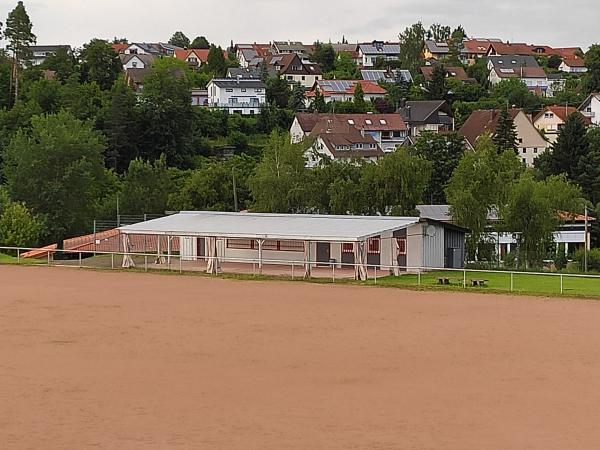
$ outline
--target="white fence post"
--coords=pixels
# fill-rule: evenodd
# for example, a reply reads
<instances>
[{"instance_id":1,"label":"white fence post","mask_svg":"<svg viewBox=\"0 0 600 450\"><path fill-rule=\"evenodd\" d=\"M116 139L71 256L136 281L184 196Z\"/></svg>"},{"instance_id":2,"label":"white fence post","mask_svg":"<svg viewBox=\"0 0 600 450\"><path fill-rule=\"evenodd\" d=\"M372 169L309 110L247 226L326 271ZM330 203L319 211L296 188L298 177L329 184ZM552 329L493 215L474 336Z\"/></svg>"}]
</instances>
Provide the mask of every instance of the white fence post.
<instances>
[{"instance_id":1,"label":"white fence post","mask_svg":"<svg viewBox=\"0 0 600 450\"><path fill-rule=\"evenodd\" d=\"M562 294L564 293L563 282L563 274L560 274L560 293Z\"/></svg>"},{"instance_id":2,"label":"white fence post","mask_svg":"<svg viewBox=\"0 0 600 450\"><path fill-rule=\"evenodd\" d=\"M464 269L463 272L463 288L466 289L466 269Z\"/></svg>"},{"instance_id":3,"label":"white fence post","mask_svg":"<svg viewBox=\"0 0 600 450\"><path fill-rule=\"evenodd\" d=\"M512 271L510 274L510 292L513 292L514 288L514 274Z\"/></svg>"},{"instance_id":4,"label":"white fence post","mask_svg":"<svg viewBox=\"0 0 600 450\"><path fill-rule=\"evenodd\" d=\"M421 271L422 270L418 269L418 285L420 288L421 284Z\"/></svg>"},{"instance_id":5,"label":"white fence post","mask_svg":"<svg viewBox=\"0 0 600 450\"><path fill-rule=\"evenodd\" d=\"M295 265L293 261L292 260L292 265L291 263L292 269L292 279L293 281L295 277L294 270Z\"/></svg>"}]
</instances>

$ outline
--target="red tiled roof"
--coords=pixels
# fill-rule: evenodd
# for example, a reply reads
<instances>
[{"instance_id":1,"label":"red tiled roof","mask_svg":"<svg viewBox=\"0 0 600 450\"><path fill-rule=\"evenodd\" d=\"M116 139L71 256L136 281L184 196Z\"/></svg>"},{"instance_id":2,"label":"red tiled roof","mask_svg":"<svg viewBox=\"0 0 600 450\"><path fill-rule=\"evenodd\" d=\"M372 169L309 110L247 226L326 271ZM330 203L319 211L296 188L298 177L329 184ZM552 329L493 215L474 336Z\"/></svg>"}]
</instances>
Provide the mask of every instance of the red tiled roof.
<instances>
[{"instance_id":1,"label":"red tiled roof","mask_svg":"<svg viewBox=\"0 0 600 450\"><path fill-rule=\"evenodd\" d=\"M520 68L515 68L513 72L504 72L499 68L494 68L494 72L495 71L499 78L546 78L546 74L544 70L540 67L518 67Z\"/></svg>"},{"instance_id":2,"label":"red tiled roof","mask_svg":"<svg viewBox=\"0 0 600 450\"><path fill-rule=\"evenodd\" d=\"M353 126L358 129L363 129L367 131L404 131L408 129L401 115L396 113L382 114L330 114L308 113L299 113L295 116L304 132L310 133L318 125L324 122L330 121Z\"/></svg>"},{"instance_id":3,"label":"red tiled roof","mask_svg":"<svg viewBox=\"0 0 600 450\"><path fill-rule=\"evenodd\" d=\"M564 57L563 56L563 61L567 66L572 67L577 67L581 68L586 67L584 59L579 57L575 55L569 55Z\"/></svg>"},{"instance_id":4,"label":"red tiled roof","mask_svg":"<svg viewBox=\"0 0 600 450\"><path fill-rule=\"evenodd\" d=\"M123 252L122 236L117 228L93 234L68 239L63 242L63 246L65 250L81 251L88 252ZM131 252L140 253L153 253L157 252L158 244L158 237L154 235L130 235ZM171 241L171 250L175 252L179 250L179 239L174 237ZM161 251L166 252L168 245L167 236L161 236Z\"/></svg>"},{"instance_id":5,"label":"red tiled roof","mask_svg":"<svg viewBox=\"0 0 600 450\"><path fill-rule=\"evenodd\" d=\"M112 47L115 52L119 54L123 53L130 45L131 44L126 44L118 43L116 44L112 44Z\"/></svg>"},{"instance_id":6,"label":"red tiled roof","mask_svg":"<svg viewBox=\"0 0 600 450\"><path fill-rule=\"evenodd\" d=\"M466 72L463 67L458 67L444 66L447 76L451 78L455 78L462 81L466 81L471 80L468 76ZM433 72L434 66L425 66L420 68L420 70L424 77L425 81L430 81Z\"/></svg>"}]
</instances>

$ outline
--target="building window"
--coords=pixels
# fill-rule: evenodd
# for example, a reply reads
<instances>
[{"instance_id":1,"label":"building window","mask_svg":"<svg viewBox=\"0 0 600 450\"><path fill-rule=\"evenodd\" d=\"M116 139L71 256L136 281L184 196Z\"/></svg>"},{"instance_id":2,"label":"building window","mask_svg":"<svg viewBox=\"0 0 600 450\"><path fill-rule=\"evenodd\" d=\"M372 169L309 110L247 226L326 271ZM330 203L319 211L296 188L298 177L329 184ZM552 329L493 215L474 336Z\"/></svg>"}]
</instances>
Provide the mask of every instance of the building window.
<instances>
[{"instance_id":1,"label":"building window","mask_svg":"<svg viewBox=\"0 0 600 450\"><path fill-rule=\"evenodd\" d=\"M300 241L279 241L279 250L281 251L296 252L303 252L304 250L304 243Z\"/></svg>"},{"instance_id":2,"label":"building window","mask_svg":"<svg viewBox=\"0 0 600 450\"><path fill-rule=\"evenodd\" d=\"M363 148L363 144L361 143L357 143L356 146L357 149L361 149Z\"/></svg>"},{"instance_id":3,"label":"building window","mask_svg":"<svg viewBox=\"0 0 600 450\"><path fill-rule=\"evenodd\" d=\"M538 153L538 149L536 148L534 148L533 151L534 154L537 154Z\"/></svg>"},{"instance_id":4,"label":"building window","mask_svg":"<svg viewBox=\"0 0 600 450\"><path fill-rule=\"evenodd\" d=\"M406 255L407 253L407 239L405 238L397 238L396 241L397 241L398 249L398 254L401 255Z\"/></svg>"},{"instance_id":5,"label":"building window","mask_svg":"<svg viewBox=\"0 0 600 450\"><path fill-rule=\"evenodd\" d=\"M138 62L134 61L132 63L132 68L137 68L137 63Z\"/></svg>"},{"instance_id":6,"label":"building window","mask_svg":"<svg viewBox=\"0 0 600 450\"><path fill-rule=\"evenodd\" d=\"M352 243L343 243L342 246L342 253L347 254L352 254L354 251L354 244Z\"/></svg>"},{"instance_id":7,"label":"building window","mask_svg":"<svg viewBox=\"0 0 600 450\"><path fill-rule=\"evenodd\" d=\"M233 92L233 89L228 88L227 90L226 88L226 92Z\"/></svg>"},{"instance_id":8,"label":"building window","mask_svg":"<svg viewBox=\"0 0 600 450\"><path fill-rule=\"evenodd\" d=\"M370 119L366 119L365 122L367 125L372 125L372 121Z\"/></svg>"},{"instance_id":9,"label":"building window","mask_svg":"<svg viewBox=\"0 0 600 450\"><path fill-rule=\"evenodd\" d=\"M246 88L242 88L241 91L242 92L246 92Z\"/></svg>"},{"instance_id":10,"label":"building window","mask_svg":"<svg viewBox=\"0 0 600 450\"><path fill-rule=\"evenodd\" d=\"M306 79L306 77L304 76L302 76L302 81L305 81Z\"/></svg>"},{"instance_id":11,"label":"building window","mask_svg":"<svg viewBox=\"0 0 600 450\"><path fill-rule=\"evenodd\" d=\"M526 158L522 158L522 161L525 165L527 162Z\"/></svg>"},{"instance_id":12,"label":"building window","mask_svg":"<svg viewBox=\"0 0 600 450\"><path fill-rule=\"evenodd\" d=\"M229 239L227 241L227 248L230 249L246 249L251 250L255 248L255 241L253 240L230 239Z\"/></svg>"},{"instance_id":13,"label":"building window","mask_svg":"<svg viewBox=\"0 0 600 450\"><path fill-rule=\"evenodd\" d=\"M523 148L522 151L523 154L527 153L526 152L526 148Z\"/></svg>"},{"instance_id":14,"label":"building window","mask_svg":"<svg viewBox=\"0 0 600 450\"><path fill-rule=\"evenodd\" d=\"M367 241L368 254L380 254L380 239L378 238L372 238Z\"/></svg>"}]
</instances>

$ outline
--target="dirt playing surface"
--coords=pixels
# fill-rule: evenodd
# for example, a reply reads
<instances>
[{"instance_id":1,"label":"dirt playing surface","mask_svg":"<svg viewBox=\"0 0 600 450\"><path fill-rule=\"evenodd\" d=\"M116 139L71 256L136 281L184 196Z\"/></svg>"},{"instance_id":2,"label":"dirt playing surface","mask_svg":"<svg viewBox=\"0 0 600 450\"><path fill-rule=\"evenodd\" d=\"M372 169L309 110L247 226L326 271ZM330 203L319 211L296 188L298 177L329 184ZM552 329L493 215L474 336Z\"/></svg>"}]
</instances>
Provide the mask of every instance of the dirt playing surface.
<instances>
[{"instance_id":1,"label":"dirt playing surface","mask_svg":"<svg viewBox=\"0 0 600 450\"><path fill-rule=\"evenodd\" d=\"M247 282L195 277L99 272L60 268L0 266L0 447L4 449L439 449L451 450L598 449L600 437L600 303L591 301L415 292L354 286L332 286L282 282Z\"/></svg>"}]
</instances>

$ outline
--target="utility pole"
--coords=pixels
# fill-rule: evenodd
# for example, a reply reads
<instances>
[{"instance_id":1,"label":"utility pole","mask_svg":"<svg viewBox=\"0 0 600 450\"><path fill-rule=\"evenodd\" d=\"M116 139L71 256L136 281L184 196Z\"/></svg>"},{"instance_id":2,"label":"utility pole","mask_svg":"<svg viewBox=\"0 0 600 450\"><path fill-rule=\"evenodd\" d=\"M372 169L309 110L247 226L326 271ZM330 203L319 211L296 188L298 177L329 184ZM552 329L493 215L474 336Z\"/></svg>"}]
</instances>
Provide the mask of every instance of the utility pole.
<instances>
[{"instance_id":1,"label":"utility pole","mask_svg":"<svg viewBox=\"0 0 600 450\"><path fill-rule=\"evenodd\" d=\"M120 227L120 221L119 204L119 196L117 193L116 202L116 210L117 228Z\"/></svg>"},{"instance_id":2,"label":"utility pole","mask_svg":"<svg viewBox=\"0 0 600 450\"><path fill-rule=\"evenodd\" d=\"M585 209L585 236L584 241L585 239L584 248L584 272L588 273L588 209L586 204Z\"/></svg>"}]
</instances>

